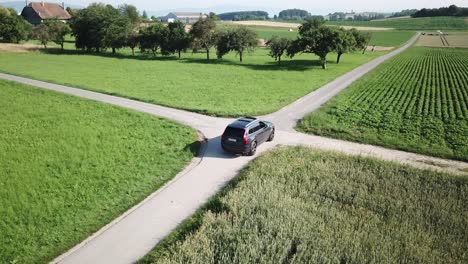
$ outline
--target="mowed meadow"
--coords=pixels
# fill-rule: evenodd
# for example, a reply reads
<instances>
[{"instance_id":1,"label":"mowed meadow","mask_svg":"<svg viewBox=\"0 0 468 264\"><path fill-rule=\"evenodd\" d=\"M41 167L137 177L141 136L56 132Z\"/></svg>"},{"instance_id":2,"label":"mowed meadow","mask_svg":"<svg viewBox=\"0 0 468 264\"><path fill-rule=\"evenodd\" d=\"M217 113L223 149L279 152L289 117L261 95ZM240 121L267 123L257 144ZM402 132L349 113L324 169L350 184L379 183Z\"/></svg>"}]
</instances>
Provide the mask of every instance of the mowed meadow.
<instances>
[{"instance_id":1,"label":"mowed meadow","mask_svg":"<svg viewBox=\"0 0 468 264\"><path fill-rule=\"evenodd\" d=\"M244 63L240 63L233 52L221 60L213 59L208 62L204 53L184 54L181 60L171 57L155 57L148 55L133 58L131 55L109 56L69 53L71 54L53 54L39 53L18 54L6 53L0 54L0 71L47 81L130 98L171 107L193 111L211 115L224 116L257 115L271 113L329 82L341 75L383 54L382 52L367 53L363 55L358 53L344 55L340 65L333 65L336 56L329 54L330 68L327 72L322 70L318 58L310 54L298 56L293 60L284 60L280 66L269 56L267 49L259 49L254 53L244 58ZM213 50L212 57L216 56Z\"/></svg>"},{"instance_id":2,"label":"mowed meadow","mask_svg":"<svg viewBox=\"0 0 468 264\"><path fill-rule=\"evenodd\" d=\"M320 109L305 118L299 125L299 129L305 132L406 150L436 156L468 161L468 49L457 49L414 47L385 63L333 99Z\"/></svg>"},{"instance_id":3,"label":"mowed meadow","mask_svg":"<svg viewBox=\"0 0 468 264\"><path fill-rule=\"evenodd\" d=\"M468 178L422 170L377 160L318 151L302 147L276 149L256 159L221 193L171 235L140 263L376 263L467 263L468 257Z\"/></svg>"},{"instance_id":4,"label":"mowed meadow","mask_svg":"<svg viewBox=\"0 0 468 264\"><path fill-rule=\"evenodd\" d=\"M207 61L204 53L185 53L180 60L172 56L167 57L139 54L133 57L128 49L124 49L114 56L108 53L98 54L87 54L72 49L72 43L67 43L68 49L63 52L53 49L44 52L16 53L0 53L0 72L9 73L37 79L125 97L162 105L211 115L222 116L260 115L273 112L331 81L343 74L385 53L383 52L373 52L344 54L339 65L335 64L337 54L328 54L329 68L326 72L321 69L318 57L311 54L303 54L291 59L284 57L280 66L269 55L267 48L258 48L244 58L244 62L240 63L235 53L230 53L221 60L216 59L215 50L211 52L212 60ZM379 33L375 39L390 46L400 45L409 40L414 33Z\"/></svg>"},{"instance_id":5,"label":"mowed meadow","mask_svg":"<svg viewBox=\"0 0 468 264\"><path fill-rule=\"evenodd\" d=\"M411 37L415 35L415 31L393 30L377 31L363 31L371 34L371 39L368 46L373 46L396 47L400 46L406 43ZM270 26L272 27L260 26L246 26L256 32L259 38L262 39L267 40L274 36L284 37L290 39L296 39L298 36L298 29L294 27L291 32L288 28L282 27L278 27ZM234 25L224 24L219 24L220 28L224 29L228 29L234 27Z\"/></svg>"},{"instance_id":6,"label":"mowed meadow","mask_svg":"<svg viewBox=\"0 0 468 264\"><path fill-rule=\"evenodd\" d=\"M6 81L0 81L0 263L45 263L74 246L148 196L174 177L197 154L197 133L190 128L162 119L116 107Z\"/></svg>"}]
</instances>

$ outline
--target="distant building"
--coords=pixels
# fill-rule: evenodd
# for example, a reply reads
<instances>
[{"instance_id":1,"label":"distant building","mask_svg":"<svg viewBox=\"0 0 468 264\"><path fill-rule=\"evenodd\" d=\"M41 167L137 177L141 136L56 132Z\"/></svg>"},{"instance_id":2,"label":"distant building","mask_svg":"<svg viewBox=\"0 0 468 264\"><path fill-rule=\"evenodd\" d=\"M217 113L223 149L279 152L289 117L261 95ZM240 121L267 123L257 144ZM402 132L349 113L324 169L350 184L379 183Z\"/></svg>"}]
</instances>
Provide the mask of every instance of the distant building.
<instances>
[{"instance_id":1,"label":"distant building","mask_svg":"<svg viewBox=\"0 0 468 264\"><path fill-rule=\"evenodd\" d=\"M348 20L354 20L356 16L356 13L352 12L350 13L345 13L345 18L343 19Z\"/></svg>"},{"instance_id":2,"label":"distant building","mask_svg":"<svg viewBox=\"0 0 468 264\"><path fill-rule=\"evenodd\" d=\"M166 16L160 18L162 23L163 22L170 23L177 21L179 21L186 24L193 24L199 20L200 18L204 19L208 17L202 13L192 12L173 12L175 13L170 13Z\"/></svg>"},{"instance_id":3,"label":"distant building","mask_svg":"<svg viewBox=\"0 0 468 264\"><path fill-rule=\"evenodd\" d=\"M53 3L35 2L31 2L25 6L21 13L21 16L30 23L34 25L40 24L46 20L57 19L65 22L71 19L72 17L65 9L63 4L61 5Z\"/></svg>"}]
</instances>

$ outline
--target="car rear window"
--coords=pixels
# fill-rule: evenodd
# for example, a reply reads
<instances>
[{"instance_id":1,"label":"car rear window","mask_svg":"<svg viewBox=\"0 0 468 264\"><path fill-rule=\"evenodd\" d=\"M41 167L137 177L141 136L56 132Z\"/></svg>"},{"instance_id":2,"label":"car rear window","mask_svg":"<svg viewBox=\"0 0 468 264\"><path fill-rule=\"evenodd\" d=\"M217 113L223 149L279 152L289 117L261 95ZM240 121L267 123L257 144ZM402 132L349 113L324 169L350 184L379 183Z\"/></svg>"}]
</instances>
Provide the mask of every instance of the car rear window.
<instances>
[{"instance_id":1,"label":"car rear window","mask_svg":"<svg viewBox=\"0 0 468 264\"><path fill-rule=\"evenodd\" d=\"M244 129L237 128L227 127L224 133L225 136L238 137L243 137L245 132Z\"/></svg>"}]
</instances>

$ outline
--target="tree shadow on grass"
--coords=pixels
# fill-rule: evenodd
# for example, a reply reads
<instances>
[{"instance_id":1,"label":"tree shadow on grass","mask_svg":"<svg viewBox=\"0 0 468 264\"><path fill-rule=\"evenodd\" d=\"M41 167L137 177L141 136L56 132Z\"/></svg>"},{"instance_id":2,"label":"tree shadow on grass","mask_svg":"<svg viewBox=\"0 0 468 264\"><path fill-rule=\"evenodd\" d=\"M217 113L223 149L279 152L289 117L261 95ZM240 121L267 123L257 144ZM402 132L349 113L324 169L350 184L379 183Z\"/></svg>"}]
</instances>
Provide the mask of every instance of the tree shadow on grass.
<instances>
[{"instance_id":1,"label":"tree shadow on grass","mask_svg":"<svg viewBox=\"0 0 468 264\"><path fill-rule=\"evenodd\" d=\"M248 58L242 63L238 61L225 59L213 59L207 60L204 58L191 58L183 57L179 59L178 57L173 55L169 56L163 56L159 54L155 56L150 53L139 53L135 55L118 53L114 54L107 52L95 53L97 52L88 52L81 50L71 50L67 49L63 50L59 48L47 48L40 51L46 54L62 56L71 55L82 55L127 60L154 61L171 61L180 63L205 65L209 65L232 66L249 68L249 69L261 71L306 71L315 68L322 67L319 61L315 59L299 59L285 60L278 64L277 62L273 61L262 64L249 63Z\"/></svg>"},{"instance_id":2,"label":"tree shadow on grass","mask_svg":"<svg viewBox=\"0 0 468 264\"><path fill-rule=\"evenodd\" d=\"M184 63L205 65L207 64L220 65L235 66L248 68L253 70L266 71L304 71L319 67L322 67L319 61L311 59L310 60L300 59L283 61L279 64L273 61L262 64L256 64L243 61L243 63L236 61L222 59L218 59L207 61L206 59L194 58L187 58L182 60Z\"/></svg>"}]
</instances>

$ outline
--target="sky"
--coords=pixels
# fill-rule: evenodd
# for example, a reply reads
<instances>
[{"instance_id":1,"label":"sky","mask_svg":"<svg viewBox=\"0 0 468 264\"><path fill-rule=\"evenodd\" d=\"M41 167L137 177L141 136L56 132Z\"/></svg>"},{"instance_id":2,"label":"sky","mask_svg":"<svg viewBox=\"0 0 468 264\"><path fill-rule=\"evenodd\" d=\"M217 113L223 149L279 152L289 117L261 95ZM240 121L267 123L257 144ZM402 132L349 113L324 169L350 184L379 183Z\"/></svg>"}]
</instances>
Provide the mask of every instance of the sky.
<instances>
[{"instance_id":1,"label":"sky","mask_svg":"<svg viewBox=\"0 0 468 264\"><path fill-rule=\"evenodd\" d=\"M237 0L175 0L171 1L149 0L63 0L67 4L86 6L90 3L95 2L105 2L113 5L117 5L125 3L137 6L139 10L158 11L178 9L190 9L199 8L205 10L210 8L223 9L249 9L257 9L259 8L271 10L279 10L291 8L296 8L305 9L314 14L324 14L331 11L355 11L359 12L364 11L391 12L407 9L434 8L454 4L468 7L468 0L327 0L323 1L311 0ZM44 0L50 2L62 2L62 0ZM8 0L0 0L0 2L7 2ZM13 1L19 0L9 0Z\"/></svg>"}]
</instances>

